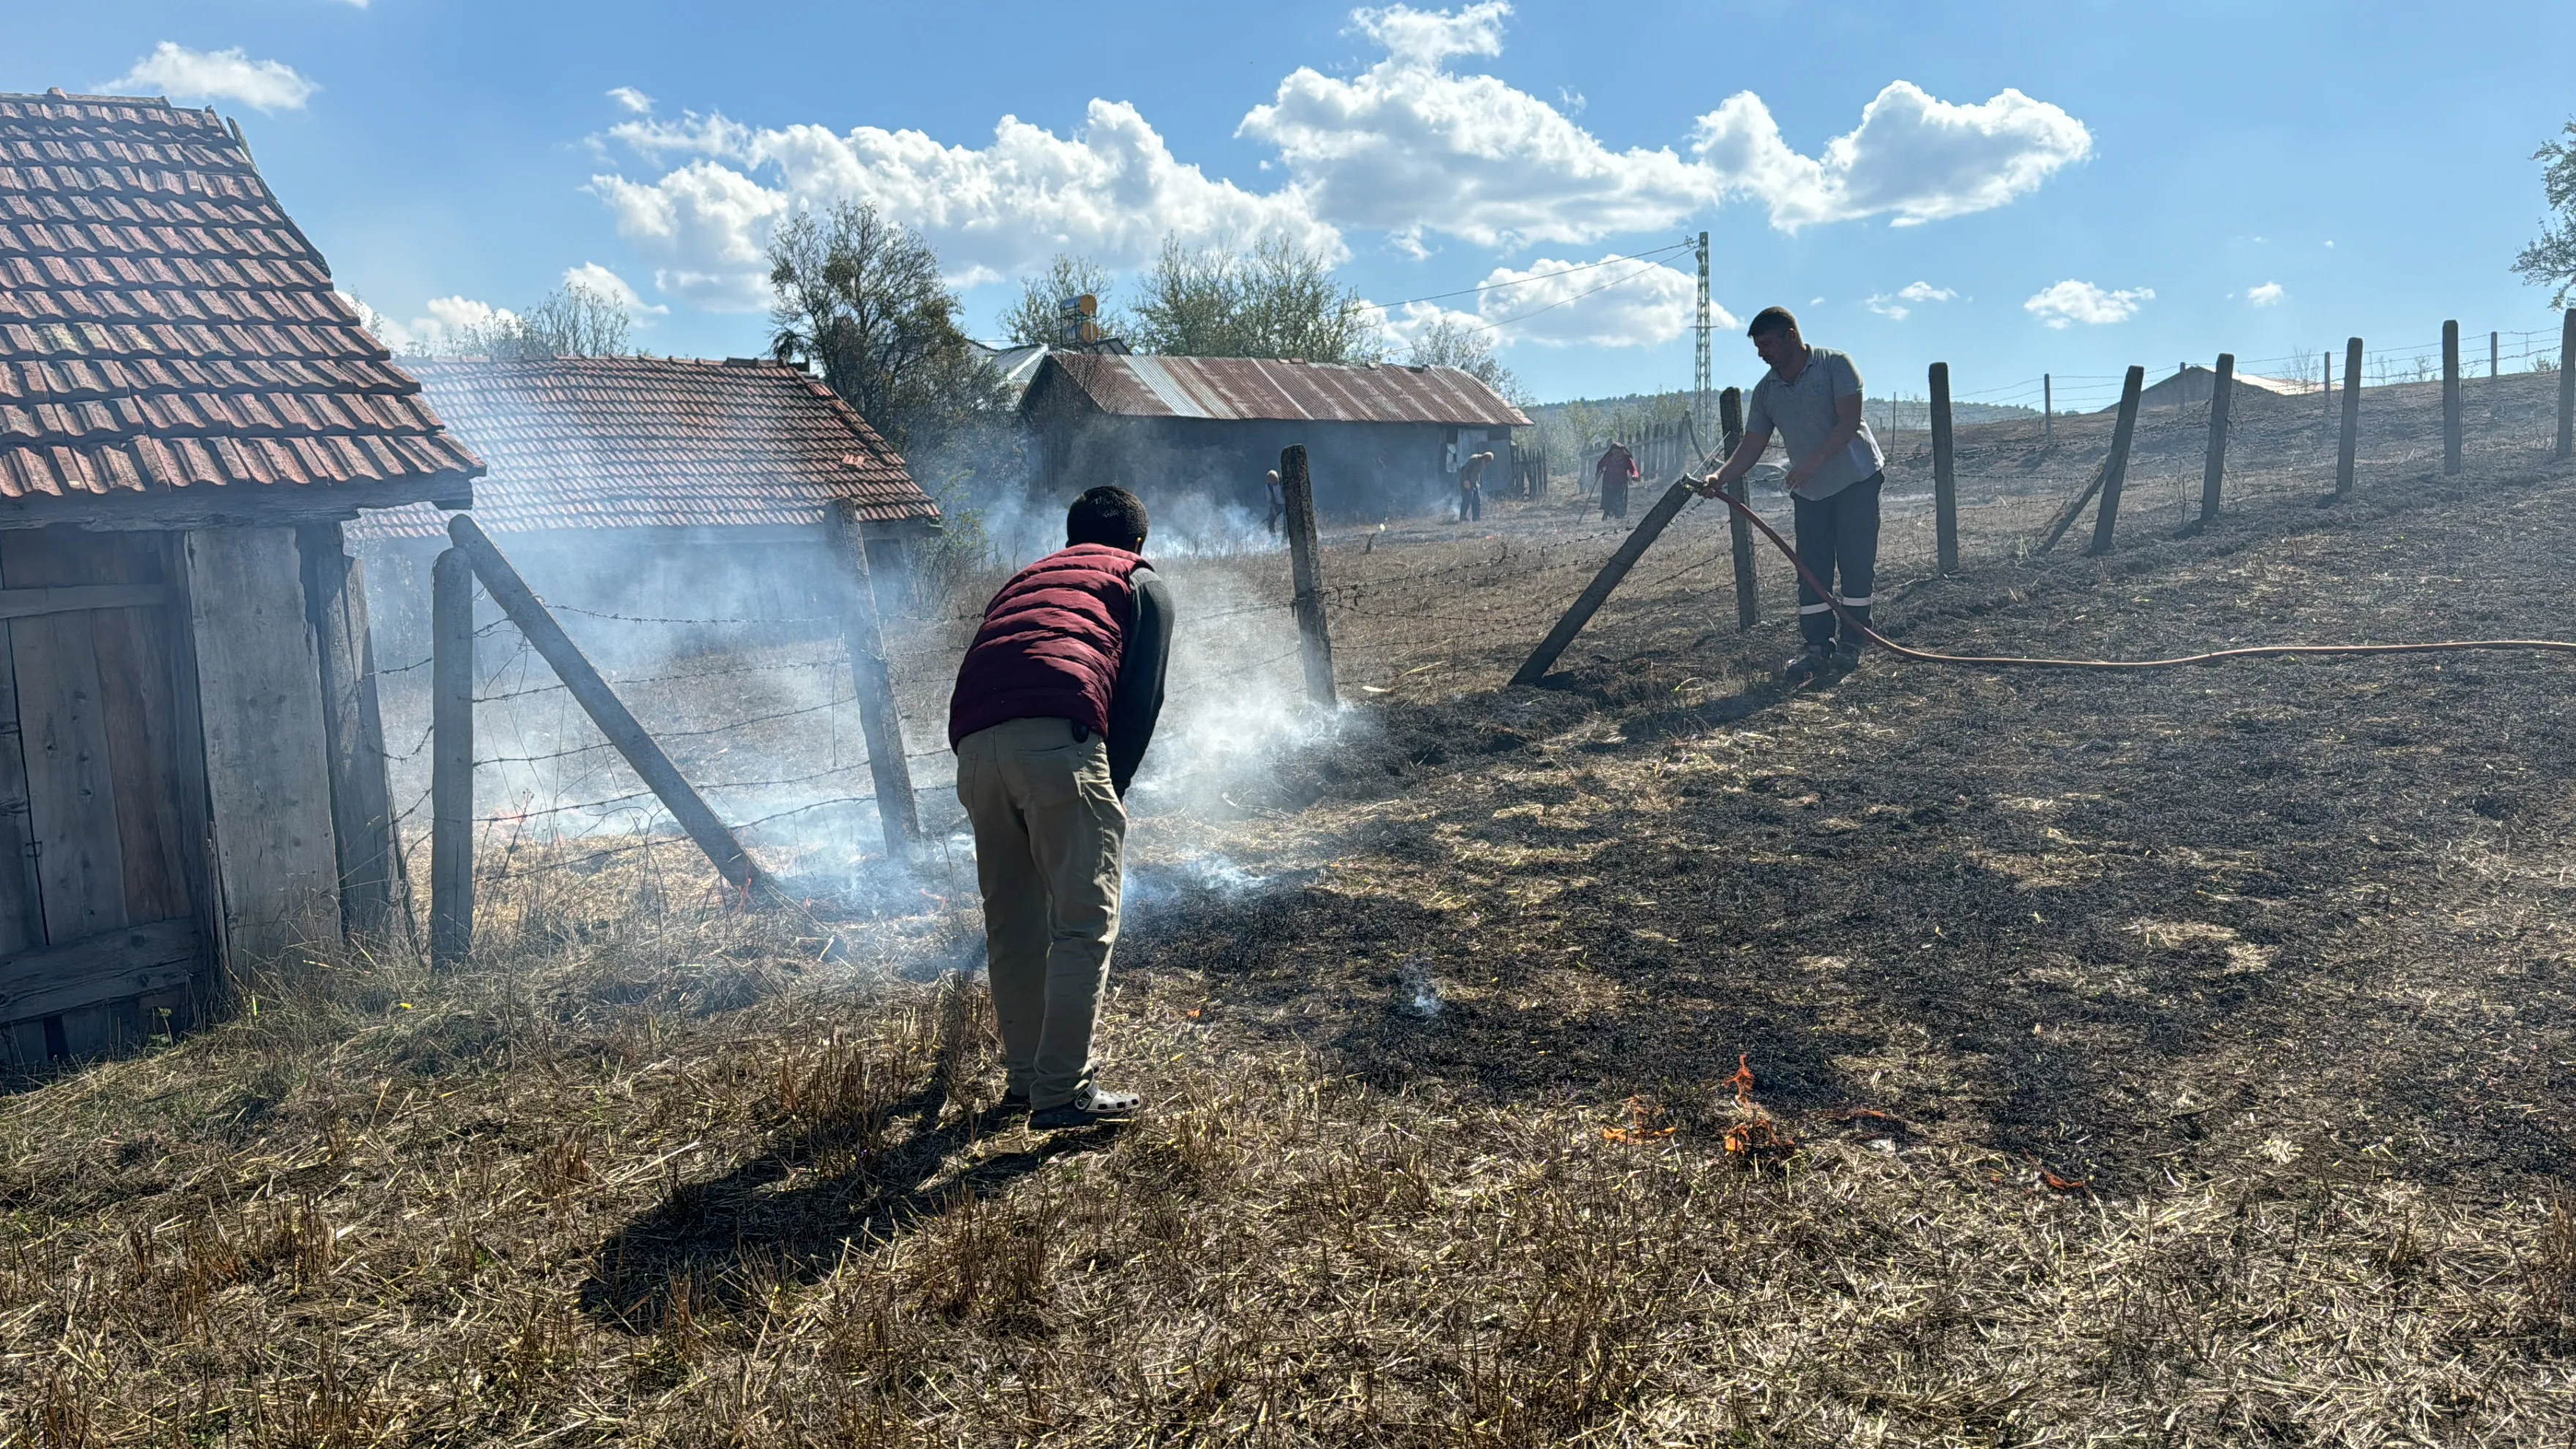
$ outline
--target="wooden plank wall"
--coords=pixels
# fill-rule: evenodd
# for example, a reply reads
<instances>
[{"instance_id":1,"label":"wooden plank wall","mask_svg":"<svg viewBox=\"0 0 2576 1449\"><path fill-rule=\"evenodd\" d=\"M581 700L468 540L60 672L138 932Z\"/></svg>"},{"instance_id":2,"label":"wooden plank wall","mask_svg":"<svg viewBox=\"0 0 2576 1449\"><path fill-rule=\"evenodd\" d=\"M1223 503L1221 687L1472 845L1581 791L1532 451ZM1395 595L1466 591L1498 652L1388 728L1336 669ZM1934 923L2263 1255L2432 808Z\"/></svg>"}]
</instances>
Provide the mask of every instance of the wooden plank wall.
<instances>
[{"instance_id":1,"label":"wooden plank wall","mask_svg":"<svg viewBox=\"0 0 2576 1449\"><path fill-rule=\"evenodd\" d=\"M346 553L340 526L332 522L299 529L308 615L315 630L344 926L350 933L382 939L402 933L409 924L399 851L396 842L362 564Z\"/></svg>"},{"instance_id":2,"label":"wooden plank wall","mask_svg":"<svg viewBox=\"0 0 2576 1449\"><path fill-rule=\"evenodd\" d=\"M185 742L192 731L179 719L184 658L166 606L79 609L16 619L5 627L13 700L0 700L0 717L18 722L17 734L0 738L0 809L14 791L26 802L17 832L0 826L0 847L33 857L33 870L0 862L0 955L15 999L61 1009L0 1008L10 1054L21 1061L106 1052L147 1032L170 1028L195 999L174 940L200 941L199 776ZM158 535L98 533L60 528L0 532L0 583L14 589L93 589L125 585L136 597L167 597L169 550ZM121 974L75 949L139 926L156 928L165 959L148 972Z\"/></svg>"},{"instance_id":3,"label":"wooden plank wall","mask_svg":"<svg viewBox=\"0 0 2576 1449\"><path fill-rule=\"evenodd\" d=\"M317 647L307 611L295 530L284 526L192 530L185 548L226 967L236 972L280 955L296 945L338 938L341 912Z\"/></svg>"}]
</instances>

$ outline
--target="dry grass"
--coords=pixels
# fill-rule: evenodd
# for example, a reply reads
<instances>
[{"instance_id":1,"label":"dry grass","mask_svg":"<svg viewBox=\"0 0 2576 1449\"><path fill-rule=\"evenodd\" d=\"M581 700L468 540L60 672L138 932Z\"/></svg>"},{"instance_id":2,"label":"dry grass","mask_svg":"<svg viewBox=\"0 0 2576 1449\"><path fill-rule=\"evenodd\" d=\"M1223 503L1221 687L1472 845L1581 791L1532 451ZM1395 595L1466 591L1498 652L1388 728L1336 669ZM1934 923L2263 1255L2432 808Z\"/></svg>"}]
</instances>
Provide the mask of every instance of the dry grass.
<instances>
[{"instance_id":1,"label":"dry grass","mask_svg":"<svg viewBox=\"0 0 2576 1449\"><path fill-rule=\"evenodd\" d=\"M1140 873L1220 853L1259 881L1179 886L1133 921L1102 1032L1107 1061L1153 1108L1127 1129L1036 1136L1004 1116L969 912L923 897L910 915L732 914L682 847L602 840L495 861L477 960L439 977L402 952L314 955L243 987L221 1025L0 1099L0 1445L494 1444L2557 1444L2576 1436L2576 1208L2558 1180L2576 1100L2576 932L2564 924L2576 810L2552 784L2576 756L2557 673L2498 662L2270 669L2157 681L2015 680L1873 667L1833 691L1781 697L1757 679L1779 637L1713 635L1702 585L1678 579L1606 614L1560 691L1498 691L1522 637L1356 610L1351 655L1386 692L1363 721L1227 799L1236 815L1144 820ZM2369 632L2557 632L2556 560L2576 548L2576 478L2482 487L2475 513L2430 499L2258 510L2207 540L1921 587L1894 615L1926 643L2120 651L2230 631ZM1508 617L1532 587L1482 535L1345 547L1343 577L1388 588L1438 567L1445 615ZM2499 589L2465 604L2451 581L2476 569Z\"/></svg>"}]
</instances>

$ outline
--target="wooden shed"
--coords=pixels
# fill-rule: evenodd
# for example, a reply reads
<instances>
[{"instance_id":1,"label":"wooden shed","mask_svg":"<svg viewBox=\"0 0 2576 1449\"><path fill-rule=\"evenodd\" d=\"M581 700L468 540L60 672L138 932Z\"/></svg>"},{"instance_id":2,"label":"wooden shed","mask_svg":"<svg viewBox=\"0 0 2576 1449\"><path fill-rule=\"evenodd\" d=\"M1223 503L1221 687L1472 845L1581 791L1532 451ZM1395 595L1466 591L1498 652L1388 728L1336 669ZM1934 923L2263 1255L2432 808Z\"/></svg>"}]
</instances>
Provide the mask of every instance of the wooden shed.
<instances>
[{"instance_id":1,"label":"wooden shed","mask_svg":"<svg viewBox=\"0 0 2576 1449\"><path fill-rule=\"evenodd\" d=\"M589 357L518 361L404 359L445 423L490 465L475 491L474 516L553 603L641 614L720 612L775 619L835 617L848 574L826 525L837 510L855 516L873 575L882 582L903 577L912 549L935 534L941 515L900 457L859 414L808 372L767 360ZM428 565L447 540L445 520L429 504L371 513L349 530L372 569L387 648L425 651Z\"/></svg>"},{"instance_id":2,"label":"wooden shed","mask_svg":"<svg viewBox=\"0 0 2576 1449\"><path fill-rule=\"evenodd\" d=\"M390 927L398 893L362 596L339 529L362 508L429 500L461 507L480 468L334 291L328 267L263 182L236 126L165 100L0 93L0 665L0 1062L27 1067L186 1025L240 968L352 927Z\"/></svg>"},{"instance_id":3,"label":"wooden shed","mask_svg":"<svg viewBox=\"0 0 2576 1449\"><path fill-rule=\"evenodd\" d=\"M1034 436L1041 496L1061 499L1102 483L1130 487L1154 510L1186 493L1258 514L1265 512L1264 476L1290 443L1308 447L1316 505L1327 516L1358 521L1428 513L1454 502L1460 462L1480 451L1494 451L1493 486L1510 477L1510 429L1531 424L1527 416L1471 374L1447 367L1319 364L1277 359L1182 357L1055 352L1045 357L1022 399L1021 414Z\"/></svg>"}]
</instances>

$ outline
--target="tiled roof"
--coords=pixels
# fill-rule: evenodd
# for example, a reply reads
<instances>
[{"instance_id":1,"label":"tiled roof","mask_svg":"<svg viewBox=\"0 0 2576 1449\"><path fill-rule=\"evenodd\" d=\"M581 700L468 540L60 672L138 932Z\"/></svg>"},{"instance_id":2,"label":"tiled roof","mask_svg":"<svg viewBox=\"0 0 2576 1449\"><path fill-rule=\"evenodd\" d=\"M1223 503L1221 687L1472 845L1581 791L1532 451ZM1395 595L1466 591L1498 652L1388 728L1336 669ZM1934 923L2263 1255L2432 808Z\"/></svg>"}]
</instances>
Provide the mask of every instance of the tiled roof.
<instances>
[{"instance_id":1,"label":"tiled roof","mask_svg":"<svg viewBox=\"0 0 2576 1449\"><path fill-rule=\"evenodd\" d=\"M938 508L912 479L901 457L845 402L802 370L763 360L713 361L606 357L501 362L451 359L406 359L443 418L490 463L490 473L476 488L474 516L490 532L643 527L712 527L819 523L834 500L853 500L866 521L885 523L937 520ZM352 537L430 537L445 533L436 510L423 506L372 513L349 527Z\"/></svg>"},{"instance_id":2,"label":"tiled roof","mask_svg":"<svg viewBox=\"0 0 2576 1449\"><path fill-rule=\"evenodd\" d=\"M211 111L175 108L163 100L0 94L0 520L57 517L66 507L154 510L172 496L227 507L314 506L321 512L431 497L464 500L480 463L452 436L333 289L329 268L272 195L237 135ZM280 494L281 486L332 488L332 494Z\"/></svg>"},{"instance_id":3,"label":"tiled roof","mask_svg":"<svg viewBox=\"0 0 2576 1449\"><path fill-rule=\"evenodd\" d=\"M1124 416L1248 420L1420 423L1459 426L1526 426L1531 420L1471 374L1454 368L1320 364L1276 359L1183 357L1059 352L1049 354L1029 392L1036 407L1048 373L1059 374L1102 412Z\"/></svg>"}]
</instances>

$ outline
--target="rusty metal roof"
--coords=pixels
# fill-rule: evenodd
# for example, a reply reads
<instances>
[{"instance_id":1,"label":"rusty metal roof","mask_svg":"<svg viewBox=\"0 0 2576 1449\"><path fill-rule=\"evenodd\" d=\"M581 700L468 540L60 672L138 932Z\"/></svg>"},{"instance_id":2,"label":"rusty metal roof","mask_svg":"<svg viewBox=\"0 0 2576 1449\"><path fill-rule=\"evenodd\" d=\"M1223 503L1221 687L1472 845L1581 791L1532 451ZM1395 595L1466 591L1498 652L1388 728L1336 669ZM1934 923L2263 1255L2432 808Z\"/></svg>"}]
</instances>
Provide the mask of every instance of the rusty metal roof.
<instances>
[{"instance_id":1,"label":"rusty metal roof","mask_svg":"<svg viewBox=\"0 0 2576 1449\"><path fill-rule=\"evenodd\" d=\"M807 372L766 360L713 361L630 357L594 357L502 362L460 359L406 359L440 413L490 464L490 474L475 488L474 516L492 533L635 527L727 527L817 524L835 500L853 500L866 522L936 521L938 508L914 482L902 458L848 405ZM444 521L435 509L422 505L370 513L347 527L356 539L444 536Z\"/></svg>"},{"instance_id":2,"label":"rusty metal roof","mask_svg":"<svg viewBox=\"0 0 2576 1449\"><path fill-rule=\"evenodd\" d=\"M1047 358L1030 396L1043 392L1046 373L1055 373L1105 414L1139 417L1431 424L1467 426L1527 426L1531 419L1472 375L1451 367L1324 364L1272 359L1054 353Z\"/></svg>"},{"instance_id":3,"label":"rusty metal roof","mask_svg":"<svg viewBox=\"0 0 2576 1449\"><path fill-rule=\"evenodd\" d=\"M453 437L334 290L327 264L276 201L238 137L212 110L177 109L164 100L0 93L0 519L38 520L83 497L149 511L156 496L206 499L209 489L276 499L280 488L329 487L328 508L465 494L481 463Z\"/></svg>"}]
</instances>

